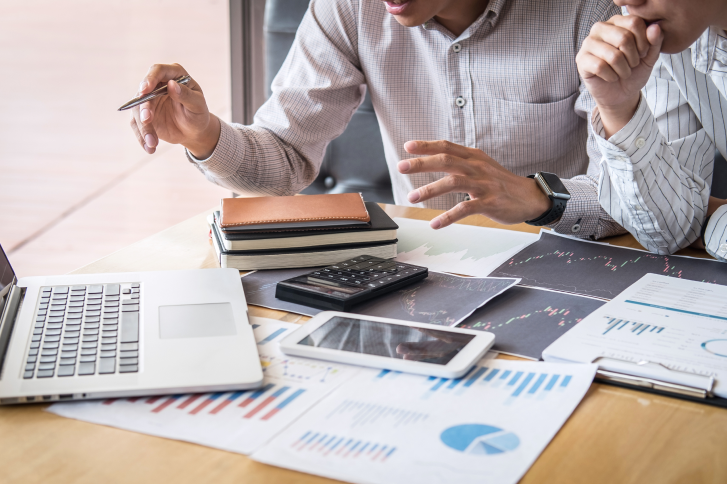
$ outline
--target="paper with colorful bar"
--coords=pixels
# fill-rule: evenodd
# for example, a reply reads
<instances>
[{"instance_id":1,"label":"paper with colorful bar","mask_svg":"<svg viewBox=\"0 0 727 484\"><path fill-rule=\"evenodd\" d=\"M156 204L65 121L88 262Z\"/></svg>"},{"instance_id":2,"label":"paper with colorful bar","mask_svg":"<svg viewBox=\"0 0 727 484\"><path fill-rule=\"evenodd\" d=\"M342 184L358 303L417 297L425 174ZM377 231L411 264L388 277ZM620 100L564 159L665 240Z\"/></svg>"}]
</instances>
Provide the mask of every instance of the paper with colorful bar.
<instances>
[{"instance_id":1,"label":"paper with colorful bar","mask_svg":"<svg viewBox=\"0 0 727 484\"><path fill-rule=\"evenodd\" d=\"M595 374L596 365L573 365L484 359L463 378L454 380L403 374L399 372L364 370L334 391L252 455L253 459L269 464L355 483L368 484L490 483L515 484L548 444L586 393Z\"/></svg>"},{"instance_id":2,"label":"paper with colorful bar","mask_svg":"<svg viewBox=\"0 0 727 484\"><path fill-rule=\"evenodd\" d=\"M50 406L47 411L63 416L168 438L187 441L245 454L251 453L287 426L332 390L356 374L360 369L346 365L289 357L280 352L276 343L290 330L300 326L263 318L251 318L264 373L264 385L256 390L220 393L194 394L57 404Z\"/></svg>"}]
</instances>

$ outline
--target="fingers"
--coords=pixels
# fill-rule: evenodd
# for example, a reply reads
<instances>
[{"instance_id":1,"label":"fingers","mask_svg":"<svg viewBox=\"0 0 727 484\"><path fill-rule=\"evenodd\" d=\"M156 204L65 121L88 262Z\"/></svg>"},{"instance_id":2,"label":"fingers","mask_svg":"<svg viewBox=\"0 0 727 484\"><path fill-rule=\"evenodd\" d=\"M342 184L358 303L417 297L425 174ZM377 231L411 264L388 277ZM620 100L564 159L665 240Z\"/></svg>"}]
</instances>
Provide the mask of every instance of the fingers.
<instances>
[{"instance_id":1,"label":"fingers","mask_svg":"<svg viewBox=\"0 0 727 484\"><path fill-rule=\"evenodd\" d=\"M424 155L429 155L446 154L461 158L466 159L481 151L474 149L465 147L445 140L431 141L414 141L410 141L404 144L404 148L409 154Z\"/></svg>"},{"instance_id":2,"label":"fingers","mask_svg":"<svg viewBox=\"0 0 727 484\"><path fill-rule=\"evenodd\" d=\"M469 201L461 202L451 209L443 214L437 217L430 222L430 228L437 229L443 228L471 215L478 213L478 204L476 200Z\"/></svg>"},{"instance_id":3,"label":"fingers","mask_svg":"<svg viewBox=\"0 0 727 484\"><path fill-rule=\"evenodd\" d=\"M434 182L414 190L408 194L408 199L410 203L418 203L444 194L453 192L460 193L469 193L469 190L477 189L476 188L473 180L465 176L450 175L442 178Z\"/></svg>"},{"instance_id":4,"label":"fingers","mask_svg":"<svg viewBox=\"0 0 727 484\"><path fill-rule=\"evenodd\" d=\"M437 155L410 159L400 161L397 167L400 173L407 174L433 172L444 172L459 175L474 175L476 171L475 164L471 161L466 160L450 154L439 154Z\"/></svg>"},{"instance_id":5,"label":"fingers","mask_svg":"<svg viewBox=\"0 0 727 484\"><path fill-rule=\"evenodd\" d=\"M172 100L179 103L189 111L195 114L199 114L207 112L207 108L203 93L201 91L195 90L169 79L168 84L168 94Z\"/></svg>"},{"instance_id":6,"label":"fingers","mask_svg":"<svg viewBox=\"0 0 727 484\"><path fill-rule=\"evenodd\" d=\"M161 83L166 83L169 79L174 79L183 75L187 75L187 71L178 64L155 64L150 67L146 75L142 80L139 87L139 94L147 94L153 90Z\"/></svg>"},{"instance_id":7,"label":"fingers","mask_svg":"<svg viewBox=\"0 0 727 484\"><path fill-rule=\"evenodd\" d=\"M132 130L143 149L149 154L153 154L158 144L158 138L152 123L145 123L141 121L141 111L138 106L131 110L132 113L130 123Z\"/></svg>"},{"instance_id":8,"label":"fingers","mask_svg":"<svg viewBox=\"0 0 727 484\"><path fill-rule=\"evenodd\" d=\"M650 44L649 50L643 60L645 64L653 68L660 55L664 37L661 27L657 24L651 24L646 31L647 37Z\"/></svg>"},{"instance_id":9,"label":"fingers","mask_svg":"<svg viewBox=\"0 0 727 484\"><path fill-rule=\"evenodd\" d=\"M619 80L619 76L610 66L606 61L587 52L580 52L577 59L579 73L583 79L589 79L597 77L607 82L615 82Z\"/></svg>"},{"instance_id":10,"label":"fingers","mask_svg":"<svg viewBox=\"0 0 727 484\"><path fill-rule=\"evenodd\" d=\"M646 35L647 28L646 23L642 18L632 15L626 16L614 16L607 22L622 31L620 36L616 34L615 29L611 32L610 37L613 41L612 45L620 48L625 42L634 42L637 50L639 57L644 57L648 52L650 45ZM604 36L604 40L608 40Z\"/></svg>"}]
</instances>

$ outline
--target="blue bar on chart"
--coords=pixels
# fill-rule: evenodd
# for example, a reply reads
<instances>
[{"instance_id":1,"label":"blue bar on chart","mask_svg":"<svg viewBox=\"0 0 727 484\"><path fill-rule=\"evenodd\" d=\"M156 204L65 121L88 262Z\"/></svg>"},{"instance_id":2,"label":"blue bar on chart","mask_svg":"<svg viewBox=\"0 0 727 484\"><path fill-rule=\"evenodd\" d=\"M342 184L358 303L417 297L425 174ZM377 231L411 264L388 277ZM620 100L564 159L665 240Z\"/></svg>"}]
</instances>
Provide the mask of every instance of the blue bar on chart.
<instances>
[{"instance_id":1,"label":"blue bar on chart","mask_svg":"<svg viewBox=\"0 0 727 484\"><path fill-rule=\"evenodd\" d=\"M547 376L547 374L540 374L540 375L534 384L533 384L528 392L530 394L534 394L540 387L545 380Z\"/></svg>"},{"instance_id":2,"label":"blue bar on chart","mask_svg":"<svg viewBox=\"0 0 727 484\"><path fill-rule=\"evenodd\" d=\"M525 377L521 383L514 392L513 391L512 397L516 397L520 395L522 391L526 388L532 379L533 379L535 375L536 374L531 372Z\"/></svg>"},{"instance_id":3,"label":"blue bar on chart","mask_svg":"<svg viewBox=\"0 0 727 484\"><path fill-rule=\"evenodd\" d=\"M551 391L552 389L555 385L560 376L559 374L553 374L551 378L547 384L544 389L544 391Z\"/></svg>"},{"instance_id":4,"label":"blue bar on chart","mask_svg":"<svg viewBox=\"0 0 727 484\"><path fill-rule=\"evenodd\" d=\"M287 331L287 329L285 328L280 328L274 332L269 335L258 343L258 345L264 345L272 341L278 336L283 333Z\"/></svg>"},{"instance_id":5,"label":"blue bar on chart","mask_svg":"<svg viewBox=\"0 0 727 484\"><path fill-rule=\"evenodd\" d=\"M281 402L270 411L261 418L262 421L268 420L281 410L288 405L299 396L305 392L305 389L298 389Z\"/></svg>"},{"instance_id":6,"label":"blue bar on chart","mask_svg":"<svg viewBox=\"0 0 727 484\"><path fill-rule=\"evenodd\" d=\"M391 370L385 369L383 370L381 370L381 371L377 376L376 378L383 378L388 374L392 371Z\"/></svg>"},{"instance_id":7,"label":"blue bar on chart","mask_svg":"<svg viewBox=\"0 0 727 484\"><path fill-rule=\"evenodd\" d=\"M486 367L479 367L474 373L467 378L463 386L468 387L472 385L476 380L486 372L488 368Z\"/></svg>"},{"instance_id":8,"label":"blue bar on chart","mask_svg":"<svg viewBox=\"0 0 727 484\"><path fill-rule=\"evenodd\" d=\"M499 369L493 369L484 379L483 381L485 382L489 382L490 381L499 373Z\"/></svg>"},{"instance_id":9,"label":"blue bar on chart","mask_svg":"<svg viewBox=\"0 0 727 484\"><path fill-rule=\"evenodd\" d=\"M629 321L625 321L621 319L614 318L610 318L605 331L603 334L604 336L612 330L619 331L625 328L631 333L638 336L647 331L651 333L659 333L665 329L661 327L647 324Z\"/></svg>"},{"instance_id":10,"label":"blue bar on chart","mask_svg":"<svg viewBox=\"0 0 727 484\"><path fill-rule=\"evenodd\" d=\"M275 386L275 384L270 383L255 391L245 399L237 406L241 407L245 407L247 406L266 392Z\"/></svg>"},{"instance_id":11,"label":"blue bar on chart","mask_svg":"<svg viewBox=\"0 0 727 484\"><path fill-rule=\"evenodd\" d=\"M503 380L507 378L511 373L511 370L507 370L503 372L503 373L500 377L501 380Z\"/></svg>"},{"instance_id":12,"label":"blue bar on chart","mask_svg":"<svg viewBox=\"0 0 727 484\"><path fill-rule=\"evenodd\" d=\"M241 396L250 391L238 391L230 395L222 402L216 407L210 411L210 414L216 414L218 413L235 400Z\"/></svg>"},{"instance_id":13,"label":"blue bar on chart","mask_svg":"<svg viewBox=\"0 0 727 484\"><path fill-rule=\"evenodd\" d=\"M507 386L514 386L522 375L523 375L523 372L521 371L517 371L519 372L516 372L512 379L507 383Z\"/></svg>"},{"instance_id":14,"label":"blue bar on chart","mask_svg":"<svg viewBox=\"0 0 727 484\"><path fill-rule=\"evenodd\" d=\"M300 452L304 451L311 452L316 452L325 457L329 456L353 459L362 458L374 462L384 462L396 451L396 447L368 441L336 436L317 432L307 431L290 446Z\"/></svg>"},{"instance_id":15,"label":"blue bar on chart","mask_svg":"<svg viewBox=\"0 0 727 484\"><path fill-rule=\"evenodd\" d=\"M560 385L561 388L563 388L567 387L572 378L572 376L570 375L566 375L562 381Z\"/></svg>"},{"instance_id":16,"label":"blue bar on chart","mask_svg":"<svg viewBox=\"0 0 727 484\"><path fill-rule=\"evenodd\" d=\"M225 393L215 393L213 394L209 394L205 400L199 404L199 405L189 412L191 415L195 415L205 408L214 401Z\"/></svg>"}]
</instances>

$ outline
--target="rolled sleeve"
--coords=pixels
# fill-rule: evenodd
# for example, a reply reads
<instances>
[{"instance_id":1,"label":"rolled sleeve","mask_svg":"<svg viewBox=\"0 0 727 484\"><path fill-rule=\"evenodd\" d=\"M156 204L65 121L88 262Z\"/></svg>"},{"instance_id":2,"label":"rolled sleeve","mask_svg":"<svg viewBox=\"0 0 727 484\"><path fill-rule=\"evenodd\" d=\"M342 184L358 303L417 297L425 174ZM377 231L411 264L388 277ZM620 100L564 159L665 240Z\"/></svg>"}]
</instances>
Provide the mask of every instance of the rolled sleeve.
<instances>
[{"instance_id":1,"label":"rolled sleeve","mask_svg":"<svg viewBox=\"0 0 727 484\"><path fill-rule=\"evenodd\" d=\"M720 261L727 262L727 205L723 205L712 215L706 228L705 233L705 239L706 249L708 253Z\"/></svg>"}]
</instances>

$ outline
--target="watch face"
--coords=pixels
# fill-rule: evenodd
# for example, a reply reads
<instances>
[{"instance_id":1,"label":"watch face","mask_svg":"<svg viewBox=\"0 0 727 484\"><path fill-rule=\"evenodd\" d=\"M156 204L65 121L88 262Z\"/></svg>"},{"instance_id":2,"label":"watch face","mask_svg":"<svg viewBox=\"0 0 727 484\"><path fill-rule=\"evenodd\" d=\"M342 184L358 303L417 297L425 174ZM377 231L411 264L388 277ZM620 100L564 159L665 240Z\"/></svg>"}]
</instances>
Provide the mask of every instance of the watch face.
<instances>
[{"instance_id":1,"label":"watch face","mask_svg":"<svg viewBox=\"0 0 727 484\"><path fill-rule=\"evenodd\" d=\"M554 174L545 172L539 172L539 174L542 178L547 184L553 193L554 198L566 199L570 199L570 194L558 176Z\"/></svg>"}]
</instances>

